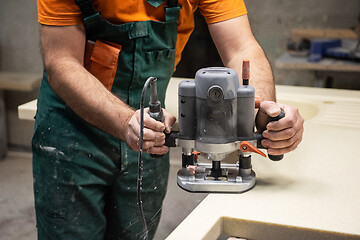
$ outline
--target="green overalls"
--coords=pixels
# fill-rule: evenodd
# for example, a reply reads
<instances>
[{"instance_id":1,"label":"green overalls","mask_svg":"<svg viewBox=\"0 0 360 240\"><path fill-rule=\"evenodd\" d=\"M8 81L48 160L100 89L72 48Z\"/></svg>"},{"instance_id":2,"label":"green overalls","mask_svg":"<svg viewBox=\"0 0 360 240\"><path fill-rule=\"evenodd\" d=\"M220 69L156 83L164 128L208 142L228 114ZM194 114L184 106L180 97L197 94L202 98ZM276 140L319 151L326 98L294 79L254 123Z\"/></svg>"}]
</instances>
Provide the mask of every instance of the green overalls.
<instances>
[{"instance_id":1,"label":"green overalls","mask_svg":"<svg viewBox=\"0 0 360 240\"><path fill-rule=\"evenodd\" d=\"M99 130L87 123L74 113L52 90L48 82L45 70L39 94L35 127L32 145L33 151L33 165L35 204L38 233L38 240L61 239L140 239L143 235L136 196L138 153L129 149L125 142ZM110 91L133 108L139 108L140 95L144 83L149 76L158 77L158 92L160 100L164 103L165 91L174 69L178 14L180 10L176 2L166 7L165 22L147 21L114 25L103 19L99 13L94 10L91 0L75 0L81 9L88 39L94 41L100 39L121 45L115 78ZM150 233L149 237L154 235L161 213L162 202L166 192L169 167L168 155L159 160L144 154L144 163L142 191L143 205ZM159 6L164 0L147 0L154 6Z\"/></svg>"}]
</instances>

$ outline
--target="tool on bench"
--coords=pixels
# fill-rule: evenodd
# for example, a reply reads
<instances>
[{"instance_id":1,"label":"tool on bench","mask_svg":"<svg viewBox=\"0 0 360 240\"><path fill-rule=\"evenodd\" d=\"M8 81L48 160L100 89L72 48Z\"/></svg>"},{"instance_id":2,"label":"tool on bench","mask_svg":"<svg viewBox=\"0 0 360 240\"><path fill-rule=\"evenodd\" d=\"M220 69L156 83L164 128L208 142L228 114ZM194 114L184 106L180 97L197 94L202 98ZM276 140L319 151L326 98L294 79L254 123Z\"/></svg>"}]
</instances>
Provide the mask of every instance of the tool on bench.
<instances>
[{"instance_id":1,"label":"tool on bench","mask_svg":"<svg viewBox=\"0 0 360 240\"><path fill-rule=\"evenodd\" d=\"M258 148L265 148L260 144L263 137L261 133L254 132L255 96L255 89L249 85L249 61L243 61L243 85L239 86L238 74L233 70L228 68L207 68L201 69L196 73L195 81L182 81L179 85L179 114L178 118L179 132L170 134L166 144L170 146L182 146L182 167L177 174L177 182L180 187L191 192L241 192L251 189L255 184L255 175L251 165L251 153L257 153L266 157ZM220 164L231 152L239 151L239 161L235 164ZM194 154L194 149L213 162L210 164L197 162L197 153ZM283 110L280 115L274 118L269 118L269 121L276 121L285 116ZM283 155L276 156L268 155L271 160L277 161L282 159Z\"/></svg>"},{"instance_id":2,"label":"tool on bench","mask_svg":"<svg viewBox=\"0 0 360 240\"><path fill-rule=\"evenodd\" d=\"M182 148L182 167L177 174L177 182L180 187L190 192L241 192L251 189L255 184L255 173L252 169L251 160L251 154L256 153L266 157L259 149L264 148L261 144L263 138L262 133L254 132L255 98L255 89L249 85L249 61L243 61L243 84L240 85L236 71L222 67L216 67L200 69L196 74L195 81L186 80L181 82L178 89L179 100L179 114L178 118L179 132L173 132L167 136L165 145L171 147L178 146ZM235 164L225 164L221 163L228 155L237 151L239 155L239 161ZM197 157L198 153L194 153L195 149L208 159L213 163L197 163ZM283 155L275 156L269 155L270 160L277 161L282 159ZM278 117L269 118L269 121L276 121L284 117L283 110ZM152 90L153 97L157 102L156 91ZM156 104L155 112L159 112L160 104ZM157 114L152 116L157 120L161 120Z\"/></svg>"}]
</instances>

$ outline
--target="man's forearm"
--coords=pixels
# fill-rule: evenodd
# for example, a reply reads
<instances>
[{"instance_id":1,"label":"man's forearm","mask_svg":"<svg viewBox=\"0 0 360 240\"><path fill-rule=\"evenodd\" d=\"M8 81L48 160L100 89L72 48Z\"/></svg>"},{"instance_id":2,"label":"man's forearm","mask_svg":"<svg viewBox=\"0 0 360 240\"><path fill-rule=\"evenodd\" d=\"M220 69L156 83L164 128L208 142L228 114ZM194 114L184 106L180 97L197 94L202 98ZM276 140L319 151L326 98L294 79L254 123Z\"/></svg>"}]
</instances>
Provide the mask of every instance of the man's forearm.
<instances>
[{"instance_id":1,"label":"man's forearm","mask_svg":"<svg viewBox=\"0 0 360 240\"><path fill-rule=\"evenodd\" d=\"M65 102L71 109L87 122L108 133L124 140L126 133L126 128L127 124L134 112L131 108L115 96L102 85L102 83L86 70L83 65L86 36L84 27L81 23L80 25L60 27L41 25L40 29L41 35L41 41L44 64L49 77L49 82L52 88Z\"/></svg>"},{"instance_id":2,"label":"man's forearm","mask_svg":"<svg viewBox=\"0 0 360 240\"><path fill-rule=\"evenodd\" d=\"M256 90L256 95L263 100L268 100L275 101L275 96L274 83L271 69L269 64L262 49L254 37L251 31L247 16L244 15L239 17L218 23L209 24L209 30L223 62L225 66L235 69L240 77L242 73L242 61L245 59L250 61L250 84L254 86Z\"/></svg>"},{"instance_id":3,"label":"man's forearm","mask_svg":"<svg viewBox=\"0 0 360 240\"><path fill-rule=\"evenodd\" d=\"M224 63L226 67L234 69L238 72L240 79L242 75L242 64L243 60L250 60L250 84L255 88L256 96L263 100L272 101L276 101L276 97L275 93L274 82L271 68L269 63L265 56L264 52L258 44L253 44L253 46L250 46L234 55L229 61Z\"/></svg>"},{"instance_id":4,"label":"man's forearm","mask_svg":"<svg viewBox=\"0 0 360 240\"><path fill-rule=\"evenodd\" d=\"M49 77L49 82L54 91L58 94L73 111L86 121L98 128L116 137L123 139L125 138L127 121L128 122L135 111L128 106L110 92L78 62L71 59L59 59L56 63L52 63L47 69Z\"/></svg>"}]
</instances>

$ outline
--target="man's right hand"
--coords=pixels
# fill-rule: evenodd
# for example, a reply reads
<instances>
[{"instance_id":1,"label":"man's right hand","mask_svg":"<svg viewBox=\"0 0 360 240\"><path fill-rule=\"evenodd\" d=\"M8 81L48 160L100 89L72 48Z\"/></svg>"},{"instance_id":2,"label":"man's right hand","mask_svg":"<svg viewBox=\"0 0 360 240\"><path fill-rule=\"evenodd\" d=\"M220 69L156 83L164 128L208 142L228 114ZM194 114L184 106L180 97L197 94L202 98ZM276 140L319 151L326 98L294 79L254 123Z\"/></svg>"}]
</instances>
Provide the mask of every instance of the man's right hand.
<instances>
[{"instance_id":1,"label":"man's right hand","mask_svg":"<svg viewBox=\"0 0 360 240\"><path fill-rule=\"evenodd\" d=\"M177 119L164 109L163 108L163 112L165 119L164 123L157 121L150 117L148 113L149 109L147 107L144 111L143 152L148 153L162 155L167 153L169 149L165 145L165 137L164 130L166 133L170 133L172 125L173 125ZM140 110L136 110L127 123L127 135L126 133L125 141L130 148L135 151L139 150L140 124Z\"/></svg>"}]
</instances>

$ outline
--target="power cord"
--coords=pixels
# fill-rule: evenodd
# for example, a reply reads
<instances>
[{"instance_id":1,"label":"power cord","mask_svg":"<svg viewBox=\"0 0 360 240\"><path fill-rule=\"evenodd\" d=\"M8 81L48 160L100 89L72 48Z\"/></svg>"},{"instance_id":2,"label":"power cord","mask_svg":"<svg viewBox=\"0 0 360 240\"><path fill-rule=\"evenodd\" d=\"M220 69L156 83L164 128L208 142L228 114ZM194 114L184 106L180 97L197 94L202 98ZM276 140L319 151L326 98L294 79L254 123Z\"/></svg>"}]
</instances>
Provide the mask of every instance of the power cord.
<instances>
[{"instance_id":1,"label":"power cord","mask_svg":"<svg viewBox=\"0 0 360 240\"><path fill-rule=\"evenodd\" d=\"M148 240L148 229L144 212L143 208L143 204L141 195L142 183L142 178L143 162L142 157L143 151L142 147L143 143L143 139L144 119L144 103L147 89L150 83L157 80L157 78L153 77L149 77L146 81L143 87L141 95L140 110L140 128L139 145L138 166L137 188L137 203L139 208L140 216L143 228L144 236L143 240Z\"/></svg>"}]
</instances>

